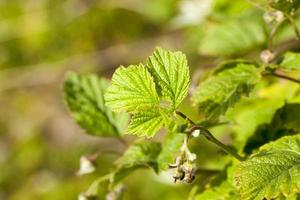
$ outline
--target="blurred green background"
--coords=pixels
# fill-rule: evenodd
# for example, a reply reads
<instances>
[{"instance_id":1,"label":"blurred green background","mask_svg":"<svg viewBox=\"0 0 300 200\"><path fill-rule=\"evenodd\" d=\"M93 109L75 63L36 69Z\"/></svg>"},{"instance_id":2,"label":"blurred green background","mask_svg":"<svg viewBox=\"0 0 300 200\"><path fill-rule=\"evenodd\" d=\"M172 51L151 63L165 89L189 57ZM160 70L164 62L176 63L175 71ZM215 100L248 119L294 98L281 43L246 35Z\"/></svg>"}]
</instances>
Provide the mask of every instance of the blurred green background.
<instances>
[{"instance_id":1,"label":"blurred green background","mask_svg":"<svg viewBox=\"0 0 300 200\"><path fill-rule=\"evenodd\" d=\"M0 200L68 200L77 199L78 194L86 190L93 180L109 171L116 156L109 154L104 154L99 158L96 172L85 176L76 176L80 156L105 151L123 152L125 148L120 142L110 139L102 139L86 135L74 122L68 114L63 102L60 89L66 71L93 72L109 78L117 66L143 62L156 46L180 50L187 54L192 73L193 80L192 91L203 69L213 66L227 57L233 58L242 56L255 58L259 49L264 49L265 37L261 23L261 11L252 8L250 4L243 0L171 0L25 0L0 0ZM171 175L163 174L158 177L149 170L142 170L134 173L127 181L125 199L136 200L152 200L156 199L175 200L187 199L192 185L172 184ZM196 149L202 166L218 169L223 167L227 158L213 146L204 141ZM226 31L215 30L216 25L222 26L228 21L240 20L241 13L249 17L245 18L252 22L250 30L255 31L251 38L226 35ZM279 42L291 36L290 31L282 31ZM244 55L241 50L248 50L255 47L257 49L249 55ZM223 37L215 39L216 31L224 33ZM230 38L240 42L232 42L225 44ZM193 112L187 105L183 110ZM249 27L245 28L244 32L249 32ZM225 138L227 135L218 135Z\"/></svg>"}]
</instances>

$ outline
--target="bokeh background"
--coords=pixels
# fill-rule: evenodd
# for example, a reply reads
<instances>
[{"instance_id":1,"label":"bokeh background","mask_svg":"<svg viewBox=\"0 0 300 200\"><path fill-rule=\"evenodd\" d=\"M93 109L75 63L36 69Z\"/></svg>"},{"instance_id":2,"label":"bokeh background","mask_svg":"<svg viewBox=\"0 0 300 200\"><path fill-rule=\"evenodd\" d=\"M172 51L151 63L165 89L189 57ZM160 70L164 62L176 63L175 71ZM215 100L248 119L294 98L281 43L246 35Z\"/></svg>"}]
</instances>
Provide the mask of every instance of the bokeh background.
<instances>
[{"instance_id":1,"label":"bokeh background","mask_svg":"<svg viewBox=\"0 0 300 200\"><path fill-rule=\"evenodd\" d=\"M117 155L111 154L102 154L97 161L98 166L95 173L83 176L76 176L80 156L99 152L112 151L122 153L125 147L118 141L93 137L85 134L70 117L63 101L61 90L64 75L67 71L92 72L110 78L117 66L144 62L156 46L182 51L187 54L193 77L192 91L203 71L213 66L227 57L233 58L241 56L257 58L259 50L264 48L265 36L261 24L261 10L252 7L246 0L75 0L0 0L0 200L68 200L77 199L78 194L86 189L98 177L108 172ZM136 200L152 200L156 199L177 200L188 199L190 186L171 183L171 176L164 174L158 177L148 169L135 172L127 181L125 199ZM198 150L198 156L203 167L222 168L226 158L213 146L203 140ZM235 38L223 30L216 34L214 28L246 13L252 24L242 33L242 38ZM292 31L283 31L280 42L291 37ZM255 48L257 49L246 55L241 50ZM225 44L229 36L236 41ZM243 36L246 32L252 34L250 39ZM194 112L186 106L183 110Z\"/></svg>"}]
</instances>

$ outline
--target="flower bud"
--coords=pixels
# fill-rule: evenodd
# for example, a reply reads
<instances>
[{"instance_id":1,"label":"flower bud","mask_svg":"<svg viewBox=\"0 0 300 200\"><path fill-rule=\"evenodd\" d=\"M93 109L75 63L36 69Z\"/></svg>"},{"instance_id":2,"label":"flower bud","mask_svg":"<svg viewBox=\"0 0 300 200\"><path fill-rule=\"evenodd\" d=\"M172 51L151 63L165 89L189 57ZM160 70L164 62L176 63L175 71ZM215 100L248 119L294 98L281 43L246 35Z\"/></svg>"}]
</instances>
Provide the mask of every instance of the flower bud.
<instances>
[{"instance_id":1,"label":"flower bud","mask_svg":"<svg viewBox=\"0 0 300 200\"><path fill-rule=\"evenodd\" d=\"M196 131L195 129L192 133L192 136L196 138L200 135L200 130L198 128Z\"/></svg>"},{"instance_id":2,"label":"flower bud","mask_svg":"<svg viewBox=\"0 0 300 200\"><path fill-rule=\"evenodd\" d=\"M275 57L274 53L273 53L269 50L264 50L260 55L261 60L266 64L269 64Z\"/></svg>"}]
</instances>

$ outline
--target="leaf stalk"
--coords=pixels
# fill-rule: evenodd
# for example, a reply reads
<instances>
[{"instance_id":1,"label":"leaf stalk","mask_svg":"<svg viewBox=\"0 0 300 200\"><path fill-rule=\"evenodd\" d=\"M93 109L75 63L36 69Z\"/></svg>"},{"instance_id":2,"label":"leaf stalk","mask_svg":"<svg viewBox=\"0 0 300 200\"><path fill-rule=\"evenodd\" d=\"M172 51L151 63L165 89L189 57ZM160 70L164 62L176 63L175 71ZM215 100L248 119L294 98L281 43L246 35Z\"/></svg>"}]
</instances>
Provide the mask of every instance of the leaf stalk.
<instances>
[{"instance_id":1,"label":"leaf stalk","mask_svg":"<svg viewBox=\"0 0 300 200\"><path fill-rule=\"evenodd\" d=\"M190 136L195 130L199 130L200 132L205 138L219 147L225 152L234 157L238 160L241 161L242 161L246 160L232 149L214 137L212 133L206 128L202 126L197 125L196 123L180 111L176 111L177 114L181 117L189 122L192 126L187 132Z\"/></svg>"}]
</instances>

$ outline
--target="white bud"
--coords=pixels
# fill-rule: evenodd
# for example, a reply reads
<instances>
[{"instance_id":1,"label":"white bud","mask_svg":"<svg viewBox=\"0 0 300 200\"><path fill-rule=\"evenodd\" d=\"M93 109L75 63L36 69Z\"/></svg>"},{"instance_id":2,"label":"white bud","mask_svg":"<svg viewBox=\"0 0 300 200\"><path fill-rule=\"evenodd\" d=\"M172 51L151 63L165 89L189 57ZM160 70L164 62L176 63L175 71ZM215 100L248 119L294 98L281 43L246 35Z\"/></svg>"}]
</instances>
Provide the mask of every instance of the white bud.
<instances>
[{"instance_id":1,"label":"white bud","mask_svg":"<svg viewBox=\"0 0 300 200\"><path fill-rule=\"evenodd\" d=\"M198 137L200 134L200 130L198 128L196 131L195 129L192 133L193 138L194 137Z\"/></svg>"},{"instance_id":2,"label":"white bud","mask_svg":"<svg viewBox=\"0 0 300 200\"><path fill-rule=\"evenodd\" d=\"M84 193L81 193L80 195L79 193L78 200L87 200L87 198L85 194Z\"/></svg>"},{"instance_id":3,"label":"white bud","mask_svg":"<svg viewBox=\"0 0 300 200\"><path fill-rule=\"evenodd\" d=\"M197 157L197 155L193 153L191 153L188 157L189 161L195 161Z\"/></svg>"},{"instance_id":4,"label":"white bud","mask_svg":"<svg viewBox=\"0 0 300 200\"><path fill-rule=\"evenodd\" d=\"M77 171L77 175L82 175L91 173L95 171L95 168L91 160L89 159L85 156L81 156L80 161L80 168L78 172Z\"/></svg>"},{"instance_id":5,"label":"white bud","mask_svg":"<svg viewBox=\"0 0 300 200\"><path fill-rule=\"evenodd\" d=\"M274 11L275 20L278 22L280 22L284 20L284 14L280 11L276 11L275 13Z\"/></svg>"},{"instance_id":6,"label":"white bud","mask_svg":"<svg viewBox=\"0 0 300 200\"><path fill-rule=\"evenodd\" d=\"M280 11L277 11L273 12L265 12L263 16L264 21L268 24L270 24L275 21L278 22L280 22L284 20L284 14Z\"/></svg>"},{"instance_id":7,"label":"white bud","mask_svg":"<svg viewBox=\"0 0 300 200\"><path fill-rule=\"evenodd\" d=\"M265 12L263 16L264 21L268 24L272 23L274 19L274 16L269 12Z\"/></svg>"},{"instance_id":8,"label":"white bud","mask_svg":"<svg viewBox=\"0 0 300 200\"><path fill-rule=\"evenodd\" d=\"M273 53L269 50L264 50L260 55L261 60L265 63L267 64L271 62L275 57L274 53Z\"/></svg>"}]
</instances>

